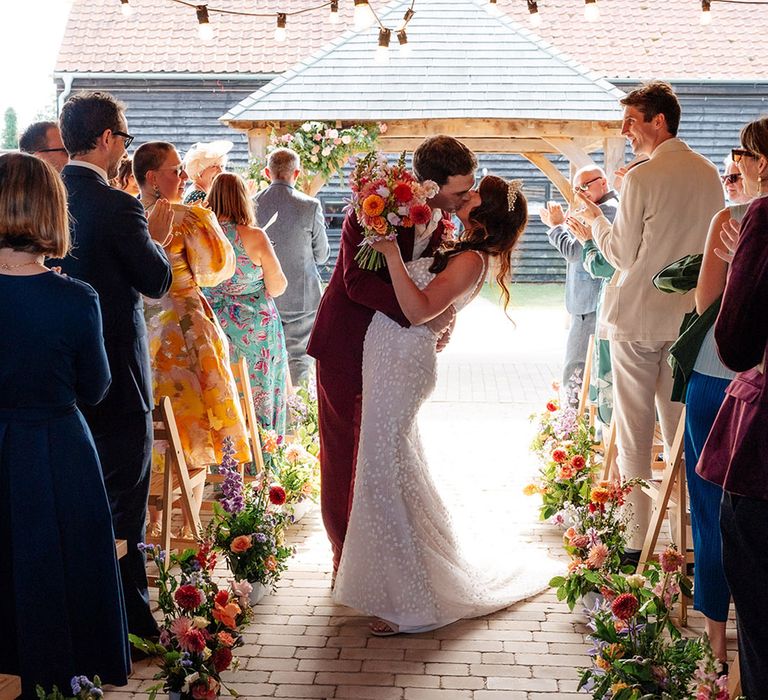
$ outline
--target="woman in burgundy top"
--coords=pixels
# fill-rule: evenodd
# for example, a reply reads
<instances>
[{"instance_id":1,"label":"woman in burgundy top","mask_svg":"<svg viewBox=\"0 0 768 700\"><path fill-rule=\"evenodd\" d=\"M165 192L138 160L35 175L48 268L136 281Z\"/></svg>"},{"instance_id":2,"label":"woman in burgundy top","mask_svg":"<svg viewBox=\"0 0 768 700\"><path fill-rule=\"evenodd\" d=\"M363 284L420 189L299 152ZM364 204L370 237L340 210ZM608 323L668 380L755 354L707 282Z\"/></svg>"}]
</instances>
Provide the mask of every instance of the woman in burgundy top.
<instances>
[{"instance_id":1,"label":"woman in burgundy top","mask_svg":"<svg viewBox=\"0 0 768 700\"><path fill-rule=\"evenodd\" d=\"M726 366L739 373L730 385L699 461L698 472L703 477L722 486L724 490L720 516L724 569L737 611L740 660L743 692L749 699L768 698L768 608L764 595L765 582L768 578L768 548L764 543L768 530L768 385L765 374L768 325L768 197L762 182L768 178L768 117L745 125L741 133L742 148L732 152L742 174L746 190L756 197L743 219L715 329L715 336L720 357Z\"/></svg>"}]
</instances>

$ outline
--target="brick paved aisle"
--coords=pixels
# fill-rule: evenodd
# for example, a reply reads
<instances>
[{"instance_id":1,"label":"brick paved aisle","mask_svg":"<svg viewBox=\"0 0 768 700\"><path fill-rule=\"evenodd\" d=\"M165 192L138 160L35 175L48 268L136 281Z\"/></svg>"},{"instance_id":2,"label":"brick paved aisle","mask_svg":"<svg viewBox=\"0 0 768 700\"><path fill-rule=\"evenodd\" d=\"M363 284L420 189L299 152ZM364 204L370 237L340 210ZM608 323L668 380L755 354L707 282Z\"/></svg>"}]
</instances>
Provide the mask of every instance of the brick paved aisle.
<instances>
[{"instance_id":1,"label":"brick paved aisle","mask_svg":"<svg viewBox=\"0 0 768 700\"><path fill-rule=\"evenodd\" d=\"M276 592L256 606L254 620L245 633L245 646L237 651L242 666L224 678L243 698L354 698L380 700L523 700L585 698L576 692L578 668L589 664L583 616L572 612L548 590L487 617L458 622L428 634L373 638L366 628L370 618L333 603L330 592L330 552L317 508L288 533L298 551ZM525 498L520 491L535 470L527 450L531 435L528 416L547 400L551 380L559 375L565 328L562 309L513 310L514 325L492 304L480 297L462 313L449 348L441 355L438 388L422 412L421 429L435 477L458 510L467 500L497 518L478 524L489 536L480 540L501 542L496 557L514 557L517 542L532 543L562 559L558 530L536 520L535 498ZM110 697L142 697L154 670L145 663L137 665L128 687L107 693Z\"/></svg>"}]
</instances>

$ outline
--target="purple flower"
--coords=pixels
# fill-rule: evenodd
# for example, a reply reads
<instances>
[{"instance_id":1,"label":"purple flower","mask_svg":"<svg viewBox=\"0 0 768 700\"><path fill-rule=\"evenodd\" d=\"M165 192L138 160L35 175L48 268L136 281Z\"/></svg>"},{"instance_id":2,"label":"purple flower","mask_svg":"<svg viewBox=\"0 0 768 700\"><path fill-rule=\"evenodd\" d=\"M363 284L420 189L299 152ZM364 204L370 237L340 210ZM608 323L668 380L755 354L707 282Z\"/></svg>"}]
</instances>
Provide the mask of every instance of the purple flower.
<instances>
[{"instance_id":1,"label":"purple flower","mask_svg":"<svg viewBox=\"0 0 768 700\"><path fill-rule=\"evenodd\" d=\"M267 537L264 533L260 532L257 532L254 537L256 541L260 543L264 543L267 541Z\"/></svg>"},{"instance_id":2,"label":"purple flower","mask_svg":"<svg viewBox=\"0 0 768 700\"><path fill-rule=\"evenodd\" d=\"M223 444L222 451L223 456L219 471L225 475L221 489L222 493L221 504L225 511L231 514L241 513L245 506L243 491L244 486L242 476L239 471L237 463L233 457L235 452L232 437L226 437Z\"/></svg>"}]
</instances>

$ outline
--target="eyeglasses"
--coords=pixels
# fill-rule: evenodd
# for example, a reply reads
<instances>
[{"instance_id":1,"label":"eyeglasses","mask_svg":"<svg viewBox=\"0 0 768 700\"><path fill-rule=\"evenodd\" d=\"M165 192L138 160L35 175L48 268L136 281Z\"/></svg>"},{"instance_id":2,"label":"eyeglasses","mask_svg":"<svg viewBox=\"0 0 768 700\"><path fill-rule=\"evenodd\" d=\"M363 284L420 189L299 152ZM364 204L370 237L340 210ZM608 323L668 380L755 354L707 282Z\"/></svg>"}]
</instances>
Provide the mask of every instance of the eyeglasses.
<instances>
[{"instance_id":1,"label":"eyeglasses","mask_svg":"<svg viewBox=\"0 0 768 700\"><path fill-rule=\"evenodd\" d=\"M585 192L588 190L590 185L595 182L599 181L603 176L598 176L587 182L580 185L575 185L574 189L581 190L579 191Z\"/></svg>"},{"instance_id":2,"label":"eyeglasses","mask_svg":"<svg viewBox=\"0 0 768 700\"><path fill-rule=\"evenodd\" d=\"M156 168L155 171L162 171L164 170L173 171L177 177L181 177L182 173L185 173L185 168L183 164L176 166L170 166L162 168Z\"/></svg>"},{"instance_id":3,"label":"eyeglasses","mask_svg":"<svg viewBox=\"0 0 768 700\"><path fill-rule=\"evenodd\" d=\"M724 184L736 184L742 177L740 173L731 173L733 174L721 175L721 179Z\"/></svg>"},{"instance_id":4,"label":"eyeglasses","mask_svg":"<svg viewBox=\"0 0 768 700\"><path fill-rule=\"evenodd\" d=\"M47 153L58 152L67 153L67 150L64 148L44 148L42 149L38 149L34 152L39 153Z\"/></svg>"},{"instance_id":5,"label":"eyeglasses","mask_svg":"<svg viewBox=\"0 0 768 700\"><path fill-rule=\"evenodd\" d=\"M126 149L130 146L133 141L135 137L125 132L113 130L112 133L113 135L122 137L124 140L124 146Z\"/></svg>"},{"instance_id":6,"label":"eyeglasses","mask_svg":"<svg viewBox=\"0 0 768 700\"><path fill-rule=\"evenodd\" d=\"M738 148L733 148L731 151L731 158L734 163L738 164L743 157L757 158L758 156L752 152L746 149Z\"/></svg>"}]
</instances>

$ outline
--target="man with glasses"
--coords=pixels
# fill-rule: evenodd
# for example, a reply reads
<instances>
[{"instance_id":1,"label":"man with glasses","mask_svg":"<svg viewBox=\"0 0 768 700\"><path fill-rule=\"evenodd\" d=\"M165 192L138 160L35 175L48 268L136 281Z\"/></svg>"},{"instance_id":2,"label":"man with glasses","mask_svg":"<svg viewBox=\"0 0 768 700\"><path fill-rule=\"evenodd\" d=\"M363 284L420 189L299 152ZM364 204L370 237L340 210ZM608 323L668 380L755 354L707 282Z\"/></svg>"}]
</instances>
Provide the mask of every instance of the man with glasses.
<instances>
[{"instance_id":1,"label":"man with glasses","mask_svg":"<svg viewBox=\"0 0 768 700\"><path fill-rule=\"evenodd\" d=\"M62 108L60 125L63 141L72 159L62 172L72 219L73 252L60 262L63 273L91 284L99 294L105 343L112 379L108 394L97 407L79 406L93 434L111 507L115 537L127 540L128 552L120 561L129 632L144 637L155 637L159 631L150 610L144 556L137 545L144 541L153 436L151 416L153 405L147 336L141 295L160 299L168 290L172 281L171 267L160 243L169 237L172 218L169 207L154 209L165 216L149 225L142 206L136 198L108 185L133 138L128 132L123 105L106 92L92 92L73 95Z\"/></svg>"},{"instance_id":2,"label":"man with glasses","mask_svg":"<svg viewBox=\"0 0 768 700\"><path fill-rule=\"evenodd\" d=\"M41 121L30 124L19 139L19 147L20 151L33 155L47 162L55 168L60 173L69 161L69 156L62 140L58 124L52 121Z\"/></svg>"},{"instance_id":3,"label":"man with glasses","mask_svg":"<svg viewBox=\"0 0 768 700\"><path fill-rule=\"evenodd\" d=\"M582 266L582 244L574 235L566 223L566 214L558 203L550 202L540 212L541 221L550 228L547 233L550 242L567 262L565 298L566 310L571 316L562 376L562 383L568 401L573 404L578 403L578 387L584 372L584 362L590 335L595 334L597 305L602 280L593 278ZM581 192L592 202L598 205L603 214L609 221L613 221L618 204L616 193L609 187L605 172L597 166L593 165L579 169L573 177L574 192Z\"/></svg>"}]
</instances>

